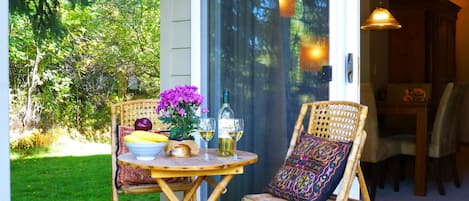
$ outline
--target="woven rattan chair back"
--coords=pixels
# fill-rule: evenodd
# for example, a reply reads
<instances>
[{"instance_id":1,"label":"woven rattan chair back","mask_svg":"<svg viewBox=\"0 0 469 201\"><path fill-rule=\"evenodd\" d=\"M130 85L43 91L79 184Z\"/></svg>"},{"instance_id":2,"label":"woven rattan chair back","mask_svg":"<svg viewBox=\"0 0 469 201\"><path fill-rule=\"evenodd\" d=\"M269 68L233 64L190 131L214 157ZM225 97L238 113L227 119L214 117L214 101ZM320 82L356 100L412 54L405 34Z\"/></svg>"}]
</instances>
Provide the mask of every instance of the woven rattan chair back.
<instances>
[{"instance_id":1,"label":"woven rattan chair back","mask_svg":"<svg viewBox=\"0 0 469 201\"><path fill-rule=\"evenodd\" d=\"M122 103L114 104L111 109L111 113L112 117L111 121L112 151L112 191L113 201L119 201L119 193L127 193L131 194L146 193L162 192L161 188L156 184L134 185L126 185L125 188L118 188L116 184L117 168L117 159L118 135L119 135L117 131L118 126L124 126L133 127L136 119L142 117L148 117L152 122L153 127L152 130L163 131L168 130L168 126L162 123L158 118L155 108L160 101L157 99L141 99L139 100L135 100L127 101ZM187 191L191 189L191 184L187 182L183 183L170 183L173 189L180 191ZM195 200L195 196L191 199ZM188 178L189 181L192 178Z\"/></svg>"},{"instance_id":2,"label":"woven rattan chair back","mask_svg":"<svg viewBox=\"0 0 469 201\"><path fill-rule=\"evenodd\" d=\"M359 166L359 161L366 137L366 133L363 130L367 115L368 110L367 106L352 102L344 101L318 101L320 102L307 103L303 104L301 108L300 113L296 122L294 131L286 157L288 157L293 151L304 124L305 118L309 110L309 120L307 124L306 132L312 135L333 141L353 142L353 143L339 191L336 200L348 200L349 195L353 180L359 171L361 176L362 177L358 179L364 179ZM368 193L363 180L360 188L364 197L367 197L363 200L369 200Z\"/></svg>"},{"instance_id":3,"label":"woven rattan chair back","mask_svg":"<svg viewBox=\"0 0 469 201\"><path fill-rule=\"evenodd\" d=\"M119 125L124 126L133 126L136 119L140 117L145 117L149 118L152 122L153 126L153 130L166 130L167 126L162 123L158 118L156 111L156 107L160 100L154 99L143 99L141 100L134 100L116 104L112 107L117 111L113 111L119 113Z\"/></svg>"},{"instance_id":4,"label":"woven rattan chair back","mask_svg":"<svg viewBox=\"0 0 469 201\"><path fill-rule=\"evenodd\" d=\"M301 133L304 129L309 134L329 140L333 141L352 142L353 144L347 162L344 174L341 181L338 194L331 196L331 200L348 200L350 191L354 178L358 175L361 193L363 200L368 201L370 200L361 168L359 164L359 160L362 152L366 137L366 132L363 130L368 110L367 106L352 102L344 101L320 101L318 102L306 103L302 104L294 129L289 148L286 155L286 159L290 156L294 149ZM267 193L257 194L247 195L243 197L242 201L284 201L284 199L275 197ZM307 125L306 130L304 126Z\"/></svg>"},{"instance_id":5,"label":"woven rattan chair back","mask_svg":"<svg viewBox=\"0 0 469 201\"><path fill-rule=\"evenodd\" d=\"M354 141L363 129L368 111L366 106L351 102L343 101L319 101L321 102L306 103L302 105L298 118L295 125L295 128L286 158L289 157L295 146L300 133L300 129L303 127L305 118L309 110L309 120L307 124L306 132L312 135L334 141L342 141L347 142Z\"/></svg>"}]
</instances>

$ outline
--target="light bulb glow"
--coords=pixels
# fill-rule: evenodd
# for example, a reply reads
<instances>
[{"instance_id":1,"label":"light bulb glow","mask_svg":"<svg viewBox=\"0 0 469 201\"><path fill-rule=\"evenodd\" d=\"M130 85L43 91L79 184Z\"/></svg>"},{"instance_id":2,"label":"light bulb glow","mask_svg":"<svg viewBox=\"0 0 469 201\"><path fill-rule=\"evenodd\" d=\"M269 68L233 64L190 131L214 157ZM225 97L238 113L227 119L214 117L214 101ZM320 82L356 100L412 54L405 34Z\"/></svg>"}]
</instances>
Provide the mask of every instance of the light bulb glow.
<instances>
[{"instance_id":1,"label":"light bulb glow","mask_svg":"<svg viewBox=\"0 0 469 201\"><path fill-rule=\"evenodd\" d=\"M300 48L299 63L301 71L312 72L318 72L322 70L322 66L329 64L329 42L327 37L305 36L300 41Z\"/></svg>"},{"instance_id":2,"label":"light bulb glow","mask_svg":"<svg viewBox=\"0 0 469 201\"><path fill-rule=\"evenodd\" d=\"M394 29L398 29L402 27L400 24L392 15L387 9L380 7L378 7L371 13L361 27L362 30L379 30Z\"/></svg>"},{"instance_id":3,"label":"light bulb glow","mask_svg":"<svg viewBox=\"0 0 469 201\"><path fill-rule=\"evenodd\" d=\"M384 20L389 18L389 14L386 12L377 12L373 17L373 19L378 20Z\"/></svg>"},{"instance_id":4,"label":"light bulb glow","mask_svg":"<svg viewBox=\"0 0 469 201\"><path fill-rule=\"evenodd\" d=\"M310 48L309 53L310 60L311 59L319 59L321 58L323 54L321 49L320 47L316 45L316 46Z\"/></svg>"}]
</instances>

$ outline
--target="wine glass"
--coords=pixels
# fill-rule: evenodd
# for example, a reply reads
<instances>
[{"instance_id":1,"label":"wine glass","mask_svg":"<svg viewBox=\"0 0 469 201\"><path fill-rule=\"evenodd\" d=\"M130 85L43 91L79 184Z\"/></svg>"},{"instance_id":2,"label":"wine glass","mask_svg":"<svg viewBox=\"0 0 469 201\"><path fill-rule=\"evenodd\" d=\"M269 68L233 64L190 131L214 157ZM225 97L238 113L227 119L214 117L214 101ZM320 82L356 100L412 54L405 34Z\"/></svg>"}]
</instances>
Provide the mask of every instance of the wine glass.
<instances>
[{"instance_id":1,"label":"wine glass","mask_svg":"<svg viewBox=\"0 0 469 201\"><path fill-rule=\"evenodd\" d=\"M234 143L234 147L233 160L239 160L238 156L237 155L237 143L241 138L243 136L244 128L244 120L241 118L237 118L233 119L233 126L232 130L230 130L229 134L232 139L233 139Z\"/></svg>"},{"instance_id":2,"label":"wine glass","mask_svg":"<svg viewBox=\"0 0 469 201\"><path fill-rule=\"evenodd\" d=\"M208 161L209 160L208 153L208 145L209 141L213 138L215 131L216 124L216 120L213 118L201 118L200 121L198 130L201 138L204 142L205 146L205 151L204 160Z\"/></svg>"}]
</instances>

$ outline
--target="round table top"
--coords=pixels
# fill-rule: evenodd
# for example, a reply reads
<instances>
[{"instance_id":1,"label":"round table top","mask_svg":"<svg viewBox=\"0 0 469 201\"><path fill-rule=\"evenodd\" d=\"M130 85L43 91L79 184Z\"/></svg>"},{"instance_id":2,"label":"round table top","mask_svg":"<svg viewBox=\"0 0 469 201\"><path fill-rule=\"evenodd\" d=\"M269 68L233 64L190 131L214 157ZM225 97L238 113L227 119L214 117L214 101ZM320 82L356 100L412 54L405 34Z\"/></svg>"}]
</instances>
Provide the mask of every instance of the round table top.
<instances>
[{"instance_id":1,"label":"round table top","mask_svg":"<svg viewBox=\"0 0 469 201\"><path fill-rule=\"evenodd\" d=\"M207 161L204 160L204 156L205 150L201 148L198 155L185 158L172 157L168 155L163 151L156 155L156 158L152 160L137 160L133 154L129 153L121 154L118 158L118 164L125 165L147 169L158 170L185 171L192 171L217 170L224 169L233 167L242 166L248 165L257 162L258 158L257 154L245 151L236 150L239 160L233 160L231 156L229 157L222 157L217 155L217 149L209 149L208 152L209 156L209 160Z\"/></svg>"}]
</instances>

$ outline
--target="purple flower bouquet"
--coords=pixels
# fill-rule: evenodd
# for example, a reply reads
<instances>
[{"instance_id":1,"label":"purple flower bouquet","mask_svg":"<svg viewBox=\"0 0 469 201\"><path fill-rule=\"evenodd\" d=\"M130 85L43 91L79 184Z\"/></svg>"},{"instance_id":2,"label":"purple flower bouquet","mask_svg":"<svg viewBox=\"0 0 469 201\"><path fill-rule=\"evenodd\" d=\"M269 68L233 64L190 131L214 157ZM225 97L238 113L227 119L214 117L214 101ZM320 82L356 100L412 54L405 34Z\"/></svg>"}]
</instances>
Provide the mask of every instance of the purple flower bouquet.
<instances>
[{"instance_id":1,"label":"purple flower bouquet","mask_svg":"<svg viewBox=\"0 0 469 201\"><path fill-rule=\"evenodd\" d=\"M192 132L197 130L198 125L200 120L196 113L200 106L203 102L203 96L197 93L197 86L184 85L182 86L177 86L174 88L163 91L160 95L160 101L156 109L157 113L160 115L159 119L164 123L170 125L170 134L169 138L173 140L178 140L193 139ZM203 109L202 112L208 112L208 109Z\"/></svg>"}]
</instances>

